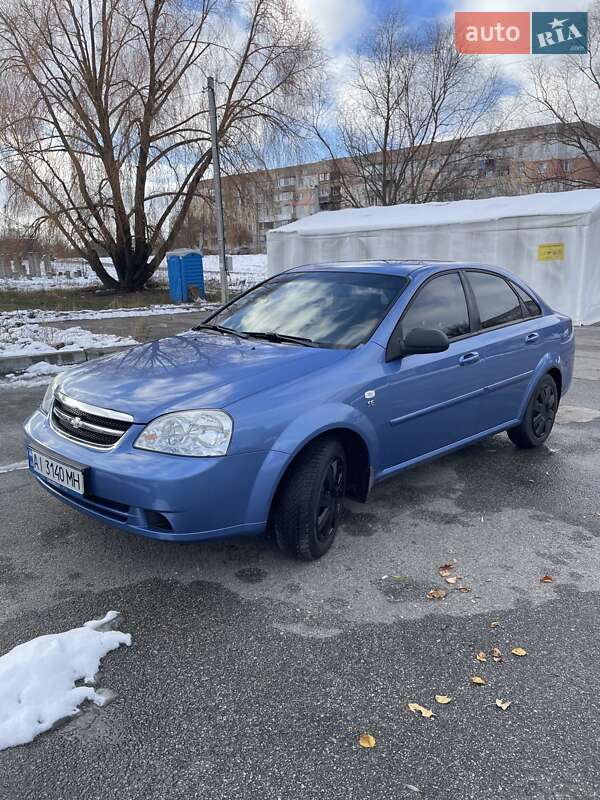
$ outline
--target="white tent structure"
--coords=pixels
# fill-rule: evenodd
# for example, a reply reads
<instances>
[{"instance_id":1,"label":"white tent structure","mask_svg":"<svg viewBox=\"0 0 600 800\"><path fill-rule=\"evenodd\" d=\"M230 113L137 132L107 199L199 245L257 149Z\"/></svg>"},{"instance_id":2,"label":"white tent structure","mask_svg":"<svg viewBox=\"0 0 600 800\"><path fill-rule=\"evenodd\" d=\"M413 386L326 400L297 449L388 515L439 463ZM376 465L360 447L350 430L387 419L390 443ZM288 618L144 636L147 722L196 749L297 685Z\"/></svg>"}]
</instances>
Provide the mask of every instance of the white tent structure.
<instances>
[{"instance_id":1,"label":"white tent structure","mask_svg":"<svg viewBox=\"0 0 600 800\"><path fill-rule=\"evenodd\" d=\"M272 275L290 267L311 263L383 259L455 260L503 266L513 271L538 291L547 302L557 310L569 314L576 323L591 324L600 321L600 188L564 192L484 199L321 212L273 230L268 233L268 274Z\"/></svg>"}]
</instances>

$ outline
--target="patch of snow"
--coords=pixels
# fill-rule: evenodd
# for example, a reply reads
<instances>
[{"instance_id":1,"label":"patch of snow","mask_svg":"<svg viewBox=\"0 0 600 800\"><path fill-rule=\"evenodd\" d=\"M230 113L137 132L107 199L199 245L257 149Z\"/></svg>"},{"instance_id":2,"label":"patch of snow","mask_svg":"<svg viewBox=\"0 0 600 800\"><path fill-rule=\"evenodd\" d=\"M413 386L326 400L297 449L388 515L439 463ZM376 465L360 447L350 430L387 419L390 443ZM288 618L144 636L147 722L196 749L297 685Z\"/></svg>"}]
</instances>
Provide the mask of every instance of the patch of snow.
<instances>
[{"instance_id":1,"label":"patch of snow","mask_svg":"<svg viewBox=\"0 0 600 800\"><path fill-rule=\"evenodd\" d=\"M8 464L0 466L0 474L2 474L14 471L24 470L28 468L28 461L23 461L21 462L15 462Z\"/></svg>"},{"instance_id":2,"label":"patch of snow","mask_svg":"<svg viewBox=\"0 0 600 800\"><path fill-rule=\"evenodd\" d=\"M229 273L228 278L229 288L235 291L242 291L264 280L267 276L267 254L255 254L253 255L232 255L232 269ZM205 284L220 283L219 261L217 256L204 256L203 261Z\"/></svg>"},{"instance_id":3,"label":"patch of snow","mask_svg":"<svg viewBox=\"0 0 600 800\"><path fill-rule=\"evenodd\" d=\"M9 373L0 378L0 389L10 388L21 389L27 389L46 385L52 380L53 374L47 374L36 376L27 375L25 371L21 373ZM68 368L63 365L60 371L64 371Z\"/></svg>"},{"instance_id":4,"label":"patch of snow","mask_svg":"<svg viewBox=\"0 0 600 800\"><path fill-rule=\"evenodd\" d=\"M57 374L67 371L73 367L79 365L56 365L43 361L32 365L22 372L16 373L9 373L0 378L0 389L8 388L27 389L42 386L46 386L53 378Z\"/></svg>"},{"instance_id":5,"label":"patch of snow","mask_svg":"<svg viewBox=\"0 0 600 800\"><path fill-rule=\"evenodd\" d=\"M101 287L100 281L87 263L78 259L68 259L61 261L53 262L46 274L45 267L41 266L42 275L29 275L5 277L0 278L0 290L11 291L38 291L69 288L82 288ZM261 281L266 277L267 261L266 253L252 255L232 255L232 269L229 275L230 288L237 291L251 286ZM203 256L205 279L208 284L220 281L218 256ZM168 286L167 265L165 259L153 275L153 280L160 285ZM111 275L116 276L110 259L102 258L103 265Z\"/></svg>"},{"instance_id":6,"label":"patch of snow","mask_svg":"<svg viewBox=\"0 0 600 800\"><path fill-rule=\"evenodd\" d=\"M30 742L39 734L52 728L58 721L80 713L80 706L86 699L100 706L106 703L106 694L94 688L96 674L99 670L102 658L109 652L118 648L122 644L131 645L131 635L118 631L101 629L117 617L117 612L109 612L104 618L85 623L84 626L60 633L41 636L17 646L0 658L0 750ZM75 685L82 680L85 685Z\"/></svg>"},{"instance_id":7,"label":"patch of snow","mask_svg":"<svg viewBox=\"0 0 600 800\"><path fill-rule=\"evenodd\" d=\"M46 309L16 310L8 312L0 312L0 326L11 324L20 324L64 321L96 320L133 317L141 317L159 315L188 313L209 310L218 307L218 304L201 302L176 305L161 304L134 308L120 308L100 310L58 311Z\"/></svg>"},{"instance_id":8,"label":"patch of snow","mask_svg":"<svg viewBox=\"0 0 600 800\"><path fill-rule=\"evenodd\" d=\"M46 361L40 361L29 366L22 374L24 377L32 377L46 375L55 375L66 370L64 365L53 364Z\"/></svg>"},{"instance_id":9,"label":"patch of snow","mask_svg":"<svg viewBox=\"0 0 600 800\"><path fill-rule=\"evenodd\" d=\"M134 345L138 343L134 338L94 333L78 327L72 327L64 330L28 323L21 325L16 325L12 322L0 322L0 357L43 354L53 353L59 350L66 352L75 351L96 347L100 348L117 346Z\"/></svg>"}]
</instances>

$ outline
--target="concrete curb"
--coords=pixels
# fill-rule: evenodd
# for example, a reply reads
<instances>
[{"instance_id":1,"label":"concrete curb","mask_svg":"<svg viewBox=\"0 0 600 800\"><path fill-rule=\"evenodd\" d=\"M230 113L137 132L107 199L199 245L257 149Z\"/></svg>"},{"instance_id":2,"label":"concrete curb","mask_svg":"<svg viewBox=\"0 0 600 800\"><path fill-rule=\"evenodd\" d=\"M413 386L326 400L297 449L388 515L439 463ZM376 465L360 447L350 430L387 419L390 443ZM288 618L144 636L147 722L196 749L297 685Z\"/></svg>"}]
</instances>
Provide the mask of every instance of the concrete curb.
<instances>
[{"instance_id":1,"label":"concrete curb","mask_svg":"<svg viewBox=\"0 0 600 800\"><path fill-rule=\"evenodd\" d=\"M118 346L71 351L59 351L29 355L0 357L0 376L24 371L33 364L44 361L53 364L68 366L85 362L99 357L131 348L136 345L122 345Z\"/></svg>"}]
</instances>

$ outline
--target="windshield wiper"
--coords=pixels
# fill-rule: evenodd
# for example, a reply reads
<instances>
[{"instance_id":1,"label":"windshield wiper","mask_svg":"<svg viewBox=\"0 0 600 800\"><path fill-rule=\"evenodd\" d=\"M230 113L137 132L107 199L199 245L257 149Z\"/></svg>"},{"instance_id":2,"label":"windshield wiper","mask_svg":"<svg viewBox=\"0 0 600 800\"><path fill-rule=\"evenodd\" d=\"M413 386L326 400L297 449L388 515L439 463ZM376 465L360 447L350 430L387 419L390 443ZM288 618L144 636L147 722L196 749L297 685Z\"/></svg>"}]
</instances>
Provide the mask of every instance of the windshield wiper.
<instances>
[{"instance_id":1,"label":"windshield wiper","mask_svg":"<svg viewBox=\"0 0 600 800\"><path fill-rule=\"evenodd\" d=\"M222 334L229 334L237 336L241 338L248 338L246 332L236 330L220 325L201 324L194 327L193 330L210 330L215 331Z\"/></svg>"},{"instance_id":2,"label":"windshield wiper","mask_svg":"<svg viewBox=\"0 0 600 800\"><path fill-rule=\"evenodd\" d=\"M273 342L287 342L297 344L308 347L319 347L320 344L309 338L290 335L269 331L243 331L244 334L250 337L262 339Z\"/></svg>"}]
</instances>

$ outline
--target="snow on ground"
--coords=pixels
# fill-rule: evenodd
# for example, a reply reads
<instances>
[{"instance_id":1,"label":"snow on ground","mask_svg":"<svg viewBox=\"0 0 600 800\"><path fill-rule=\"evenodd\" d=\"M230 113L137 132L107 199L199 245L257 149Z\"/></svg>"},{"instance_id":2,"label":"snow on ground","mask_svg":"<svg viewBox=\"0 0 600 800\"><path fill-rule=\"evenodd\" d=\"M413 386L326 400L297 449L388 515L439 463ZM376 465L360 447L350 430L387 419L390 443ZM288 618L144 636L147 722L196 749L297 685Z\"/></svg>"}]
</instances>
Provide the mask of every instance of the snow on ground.
<instances>
[{"instance_id":1,"label":"snow on ground","mask_svg":"<svg viewBox=\"0 0 600 800\"><path fill-rule=\"evenodd\" d=\"M24 371L17 373L9 373L0 378L0 388L14 387L20 389L47 385L55 375L66 371L75 365L62 365L52 364L42 360L31 365Z\"/></svg>"},{"instance_id":2,"label":"snow on ground","mask_svg":"<svg viewBox=\"0 0 600 800\"><path fill-rule=\"evenodd\" d=\"M232 255L232 270L229 274L229 287L235 291L242 291L264 280L267 276L267 254L258 254L254 255ZM203 260L205 283L220 283L219 261L217 256L205 256Z\"/></svg>"},{"instance_id":3,"label":"snow on ground","mask_svg":"<svg viewBox=\"0 0 600 800\"><path fill-rule=\"evenodd\" d=\"M27 377L49 376L58 374L64 371L65 369L64 365L53 364L46 361L40 361L31 365L21 374Z\"/></svg>"},{"instance_id":4,"label":"snow on ground","mask_svg":"<svg viewBox=\"0 0 600 800\"><path fill-rule=\"evenodd\" d=\"M0 278L0 291L38 291L59 289L100 287L100 282L87 263L80 260L75 259L59 262L53 262L51 269L48 273L40 276L27 275ZM266 277L267 261L267 254L232 255L232 270L229 275L230 288L237 291L247 288L261 281ZM213 285L220 282L218 256L205 256L203 260L206 283ZM167 266L165 259L152 278L155 282L162 285L168 285ZM114 270L109 259L102 259L104 265L110 273L114 275Z\"/></svg>"},{"instance_id":5,"label":"snow on ground","mask_svg":"<svg viewBox=\"0 0 600 800\"><path fill-rule=\"evenodd\" d=\"M177 305L159 304L145 307L127 308L115 308L100 310L58 311L43 309L16 310L7 312L0 312L0 329L3 325L47 322L110 319L132 317L138 317L171 314L187 313L208 310L218 307L218 304L200 302Z\"/></svg>"},{"instance_id":6,"label":"snow on ground","mask_svg":"<svg viewBox=\"0 0 600 800\"><path fill-rule=\"evenodd\" d=\"M15 471L24 470L28 468L28 461L22 461L20 462L12 462L12 463L0 466L0 474L3 474Z\"/></svg>"},{"instance_id":7,"label":"snow on ground","mask_svg":"<svg viewBox=\"0 0 600 800\"><path fill-rule=\"evenodd\" d=\"M42 291L47 291L61 289L71 289L96 287L100 289L100 283L95 275L87 277L75 277L67 275L63 276L54 276L50 276L0 278L0 292L5 291L21 291L25 292Z\"/></svg>"},{"instance_id":8,"label":"snow on ground","mask_svg":"<svg viewBox=\"0 0 600 800\"><path fill-rule=\"evenodd\" d=\"M80 713L79 707L86 699L101 707L111 698L108 692L94 688L96 674L99 670L102 657L122 644L131 645L131 634L106 629L119 613L111 610L104 618L87 622L83 626L60 633L41 636L17 646L0 658L0 750L30 742L39 734L50 729L60 720ZM85 685L75 685L82 680Z\"/></svg>"},{"instance_id":9,"label":"snow on ground","mask_svg":"<svg viewBox=\"0 0 600 800\"><path fill-rule=\"evenodd\" d=\"M13 320L0 321L0 357L45 354L54 353L60 350L64 352L81 350L96 347L101 348L117 346L133 345L139 343L131 337L122 337L109 334L92 333L79 327L72 327L64 330L30 323L16 325Z\"/></svg>"}]
</instances>

